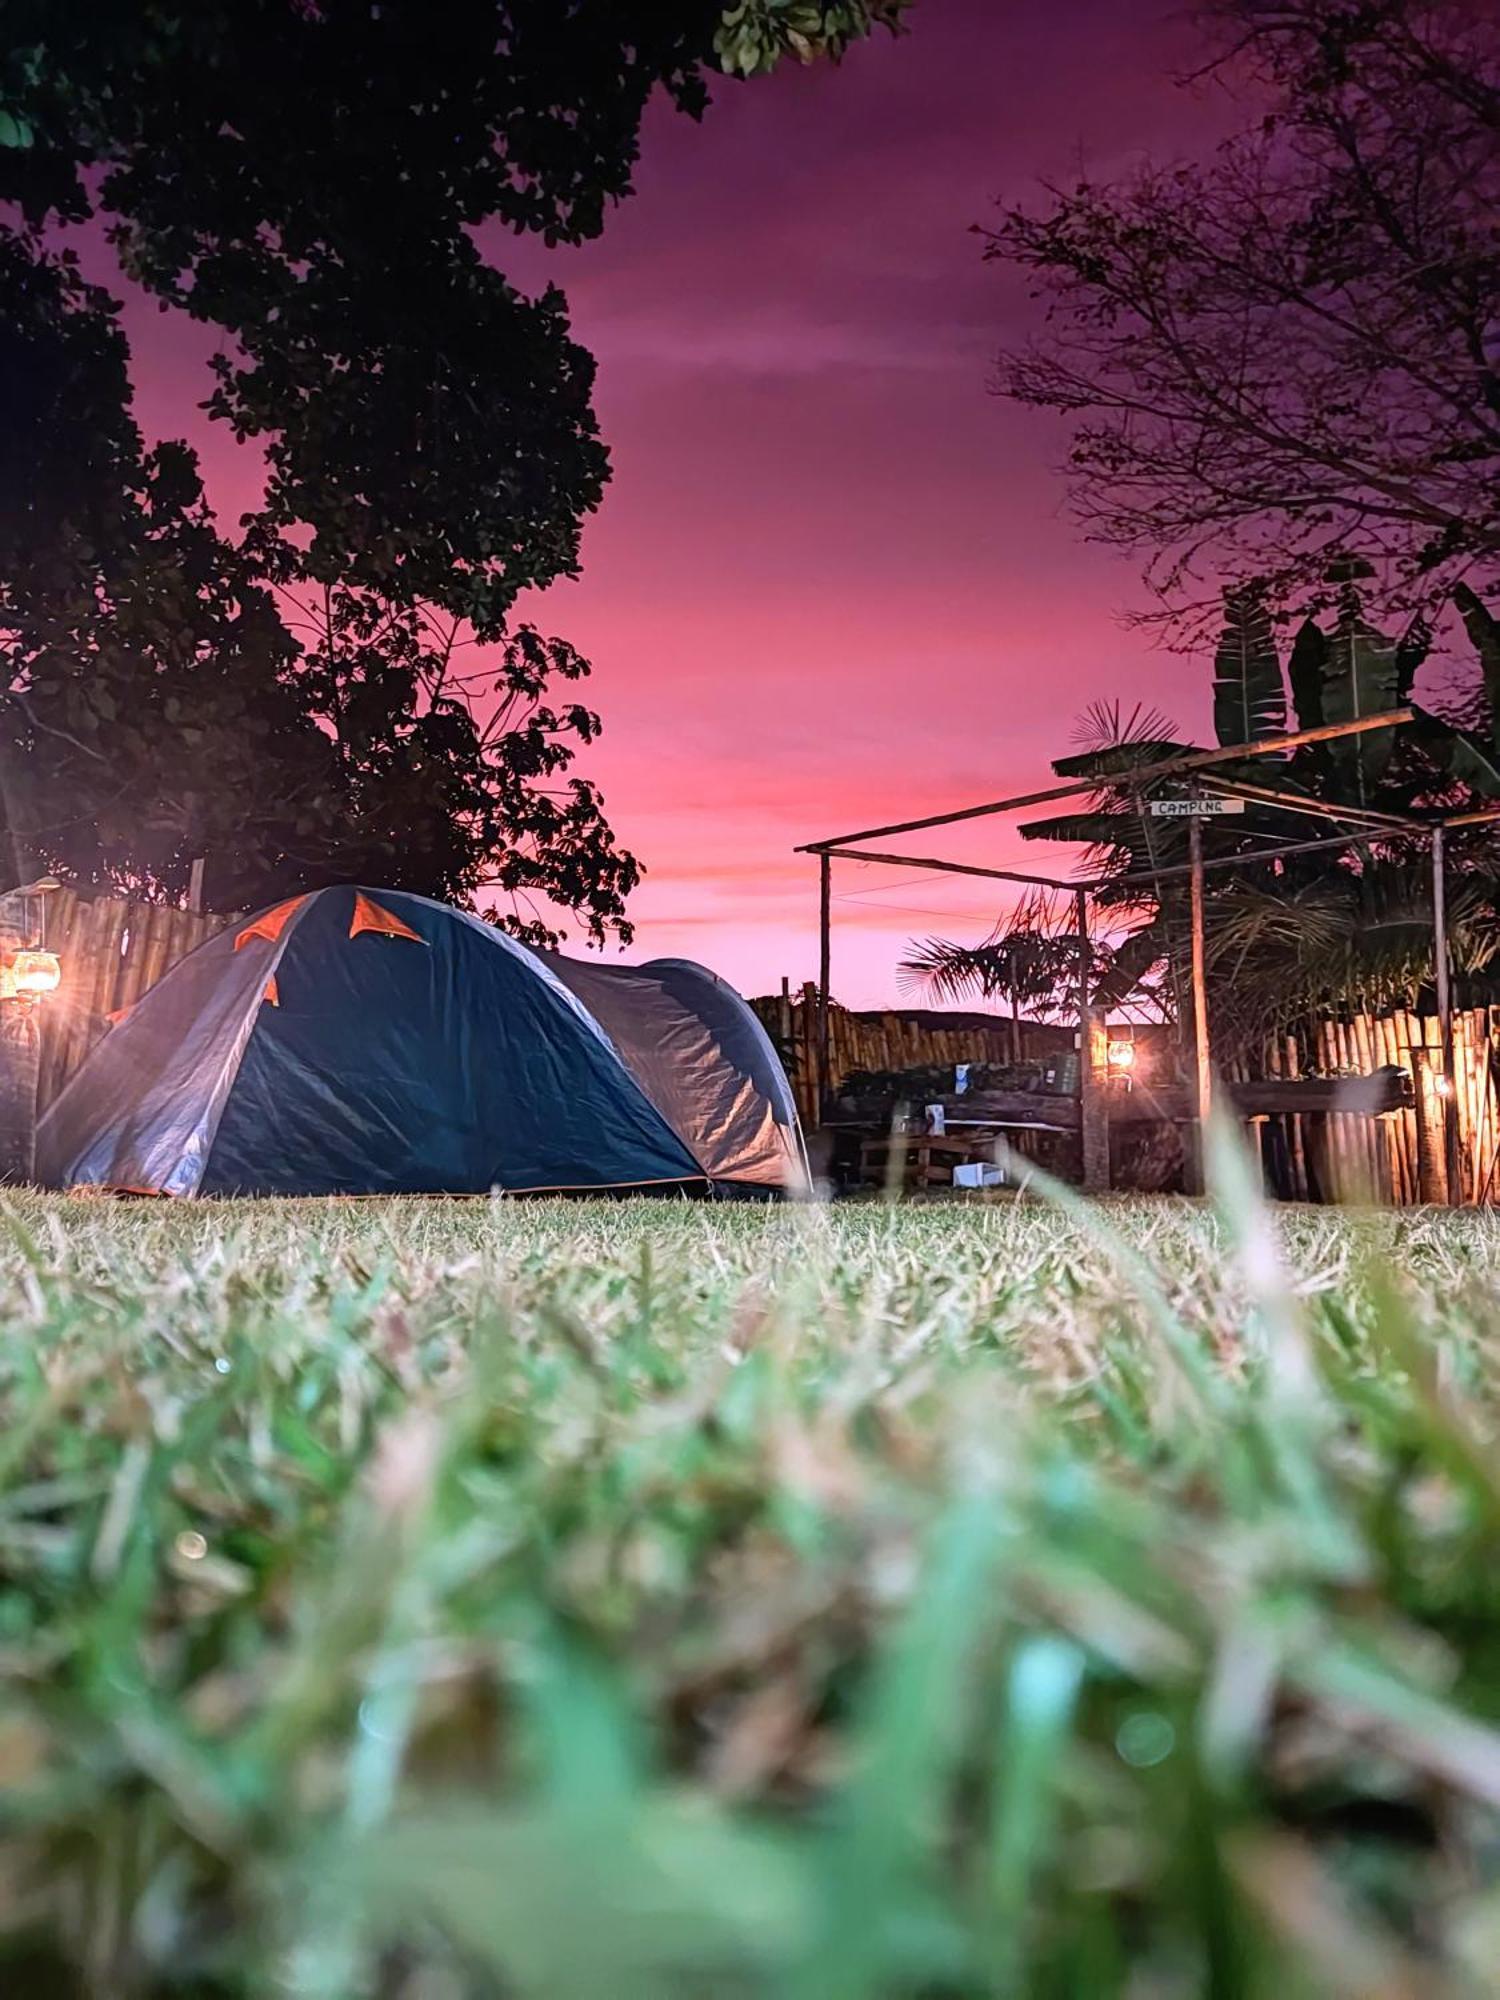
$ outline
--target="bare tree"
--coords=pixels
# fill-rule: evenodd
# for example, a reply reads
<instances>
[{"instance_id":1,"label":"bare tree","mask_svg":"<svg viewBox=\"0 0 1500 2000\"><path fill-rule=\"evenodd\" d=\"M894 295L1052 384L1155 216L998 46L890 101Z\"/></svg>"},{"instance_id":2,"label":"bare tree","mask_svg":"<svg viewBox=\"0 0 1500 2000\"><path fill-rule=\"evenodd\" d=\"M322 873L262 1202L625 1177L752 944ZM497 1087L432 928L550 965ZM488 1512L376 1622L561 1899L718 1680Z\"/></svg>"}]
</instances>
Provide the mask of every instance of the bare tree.
<instances>
[{"instance_id":1,"label":"bare tree","mask_svg":"<svg viewBox=\"0 0 1500 2000\"><path fill-rule=\"evenodd\" d=\"M1040 211L1008 206L986 238L986 257L1021 268L1044 304L1045 322L1030 343L1001 355L997 391L1064 414L1073 429L1067 463L1075 507L1089 537L1140 553L1158 604L1148 616L1180 637L1199 637L1224 580L1263 579L1273 601L1311 613L1330 602L1329 571L1349 551L1376 565L1371 600L1415 612L1465 581L1486 592L1500 575L1500 17L1488 6L1395 0L1216 0L1203 17L1214 39L1209 72L1246 100L1248 128L1199 165L1151 167L1117 183L1051 187Z\"/></svg>"}]
</instances>

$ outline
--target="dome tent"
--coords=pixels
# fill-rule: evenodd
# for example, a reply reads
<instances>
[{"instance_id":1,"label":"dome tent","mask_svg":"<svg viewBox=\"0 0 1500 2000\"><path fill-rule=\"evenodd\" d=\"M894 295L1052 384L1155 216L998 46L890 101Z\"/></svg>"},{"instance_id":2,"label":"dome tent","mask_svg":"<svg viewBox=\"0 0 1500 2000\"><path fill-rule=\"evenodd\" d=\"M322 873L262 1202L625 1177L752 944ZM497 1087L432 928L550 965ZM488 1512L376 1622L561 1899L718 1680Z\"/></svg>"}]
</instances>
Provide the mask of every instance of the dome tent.
<instances>
[{"instance_id":1,"label":"dome tent","mask_svg":"<svg viewBox=\"0 0 1500 2000\"><path fill-rule=\"evenodd\" d=\"M639 1084L716 1183L802 1191L810 1182L795 1100L782 1064L759 1018L735 989L704 967L687 960L663 959L633 967L547 955L545 961L600 1024Z\"/></svg>"},{"instance_id":2,"label":"dome tent","mask_svg":"<svg viewBox=\"0 0 1500 2000\"><path fill-rule=\"evenodd\" d=\"M741 1166L752 1181L765 1165L721 1145L709 1166L634 1073L597 1017L558 974L565 961L530 951L473 915L411 894L338 886L295 897L210 939L169 971L93 1051L39 1124L38 1169L46 1182L180 1195L531 1192L661 1189L703 1192ZM723 1098L734 1098L742 1081L723 1059Z\"/></svg>"}]
</instances>

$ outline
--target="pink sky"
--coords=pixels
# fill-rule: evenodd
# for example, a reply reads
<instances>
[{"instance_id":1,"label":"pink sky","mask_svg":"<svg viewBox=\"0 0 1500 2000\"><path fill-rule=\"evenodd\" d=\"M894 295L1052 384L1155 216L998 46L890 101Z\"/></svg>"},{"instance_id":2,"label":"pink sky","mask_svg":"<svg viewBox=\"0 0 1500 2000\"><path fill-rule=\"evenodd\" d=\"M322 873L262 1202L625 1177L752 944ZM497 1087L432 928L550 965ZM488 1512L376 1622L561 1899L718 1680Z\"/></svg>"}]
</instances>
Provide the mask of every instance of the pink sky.
<instances>
[{"instance_id":1,"label":"pink sky","mask_svg":"<svg viewBox=\"0 0 1500 2000\"><path fill-rule=\"evenodd\" d=\"M503 268L525 287L553 278L568 292L577 334L599 359L597 405L615 476L584 537L582 581L553 587L522 610L589 656L606 735L587 755L618 833L649 870L632 903L638 957L675 953L705 960L752 994L816 974L816 863L791 851L800 841L978 801L1041 782L1088 698L1111 694L1158 703L1186 729L1206 721L1204 667L1160 654L1119 619L1141 596L1131 565L1082 544L1063 511L1058 427L985 394L993 350L1031 322L1023 288L982 261L970 225L1044 176L1107 175L1148 151L1159 157L1199 146L1223 108L1172 83L1194 51L1181 17L1133 0L1004 5L1003 0L918 0L909 37L859 47L845 64L724 89L701 127L662 108L648 119L636 197L613 214L602 241L573 251L496 238ZM982 884L912 872L835 864L834 996L865 1007L898 999L896 963L914 933L980 937L999 907ZM204 334L132 307L144 428L181 433ZM907 849L1056 870L1060 856L1025 847L999 821ZM228 519L251 498L256 471L226 438L197 429L216 501Z\"/></svg>"}]
</instances>

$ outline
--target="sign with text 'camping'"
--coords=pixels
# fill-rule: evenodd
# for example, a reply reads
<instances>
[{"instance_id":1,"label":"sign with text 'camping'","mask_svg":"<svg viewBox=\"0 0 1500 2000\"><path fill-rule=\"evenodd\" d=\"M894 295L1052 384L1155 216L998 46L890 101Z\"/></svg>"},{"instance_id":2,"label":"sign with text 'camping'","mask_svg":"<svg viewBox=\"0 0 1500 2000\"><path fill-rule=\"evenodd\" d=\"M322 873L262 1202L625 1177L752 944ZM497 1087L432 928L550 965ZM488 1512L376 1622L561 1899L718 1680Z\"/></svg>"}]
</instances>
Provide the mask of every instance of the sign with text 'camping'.
<instances>
[{"instance_id":1,"label":"sign with text 'camping'","mask_svg":"<svg viewBox=\"0 0 1500 2000\"><path fill-rule=\"evenodd\" d=\"M1207 817L1244 815L1247 801L1238 797L1210 797L1161 799L1150 801L1150 810L1153 816L1172 818Z\"/></svg>"}]
</instances>

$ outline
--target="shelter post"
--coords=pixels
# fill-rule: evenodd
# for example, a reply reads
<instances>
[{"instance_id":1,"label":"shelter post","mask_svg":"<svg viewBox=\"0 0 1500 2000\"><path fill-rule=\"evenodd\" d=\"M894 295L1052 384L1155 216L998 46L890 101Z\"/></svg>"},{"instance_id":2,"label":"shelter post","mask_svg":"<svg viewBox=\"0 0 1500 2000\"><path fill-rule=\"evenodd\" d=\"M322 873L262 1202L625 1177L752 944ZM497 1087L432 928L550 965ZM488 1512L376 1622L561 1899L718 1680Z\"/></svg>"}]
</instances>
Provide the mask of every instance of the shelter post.
<instances>
[{"instance_id":1,"label":"shelter post","mask_svg":"<svg viewBox=\"0 0 1500 2000\"><path fill-rule=\"evenodd\" d=\"M831 945L831 857L825 852L820 857L820 947L816 1063L816 1124L822 1124L831 1087L830 1067L829 1018Z\"/></svg>"},{"instance_id":2,"label":"shelter post","mask_svg":"<svg viewBox=\"0 0 1500 2000\"><path fill-rule=\"evenodd\" d=\"M1082 1184L1085 1194L1108 1192L1110 1185L1109 1134L1100 1043L1104 1040L1102 1024L1096 1024L1091 992L1092 968L1087 890L1075 890L1075 914L1079 948L1078 992L1079 1094Z\"/></svg>"},{"instance_id":3,"label":"shelter post","mask_svg":"<svg viewBox=\"0 0 1500 2000\"><path fill-rule=\"evenodd\" d=\"M1203 840L1201 819L1196 814L1189 819L1191 965L1190 970L1193 1020L1195 1144L1191 1169L1194 1191L1202 1191L1204 1148L1211 1103L1212 1075L1206 991Z\"/></svg>"},{"instance_id":4,"label":"shelter post","mask_svg":"<svg viewBox=\"0 0 1500 2000\"><path fill-rule=\"evenodd\" d=\"M1434 978L1442 1061L1441 1101L1448 1203L1457 1205L1461 1200L1460 1144L1452 1014L1450 956L1446 902L1444 827L1440 823L1432 829L1431 846L1433 889Z\"/></svg>"}]
</instances>

